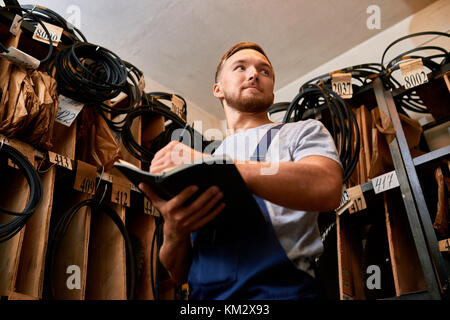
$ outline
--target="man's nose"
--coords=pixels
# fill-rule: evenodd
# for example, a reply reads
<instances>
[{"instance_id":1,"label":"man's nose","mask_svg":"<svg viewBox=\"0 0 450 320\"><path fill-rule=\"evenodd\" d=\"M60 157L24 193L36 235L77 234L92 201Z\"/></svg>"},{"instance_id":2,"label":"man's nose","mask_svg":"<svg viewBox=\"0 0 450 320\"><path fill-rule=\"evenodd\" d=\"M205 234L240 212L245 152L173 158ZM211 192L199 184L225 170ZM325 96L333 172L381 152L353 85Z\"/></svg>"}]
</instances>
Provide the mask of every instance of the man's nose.
<instances>
[{"instance_id":1,"label":"man's nose","mask_svg":"<svg viewBox=\"0 0 450 320\"><path fill-rule=\"evenodd\" d=\"M248 80L257 80L258 78L258 73L255 67L251 67L249 68L248 69Z\"/></svg>"}]
</instances>

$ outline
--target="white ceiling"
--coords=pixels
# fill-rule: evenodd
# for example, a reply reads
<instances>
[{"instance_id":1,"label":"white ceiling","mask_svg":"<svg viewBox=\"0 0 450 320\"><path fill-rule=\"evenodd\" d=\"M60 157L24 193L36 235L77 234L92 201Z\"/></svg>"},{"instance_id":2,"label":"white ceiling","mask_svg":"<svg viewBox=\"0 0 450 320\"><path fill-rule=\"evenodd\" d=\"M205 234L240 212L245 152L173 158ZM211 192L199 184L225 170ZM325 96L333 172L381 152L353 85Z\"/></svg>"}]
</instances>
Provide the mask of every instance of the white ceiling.
<instances>
[{"instance_id":1,"label":"white ceiling","mask_svg":"<svg viewBox=\"0 0 450 320\"><path fill-rule=\"evenodd\" d=\"M435 0L251 0L121 0L39 0L33 1L18 0L22 4L34 3L50 8L66 18L72 14L66 11L74 4L80 8L81 29L88 41L109 49L142 70L147 77L187 99L216 117L223 118L223 112L219 102L212 95L213 76L219 59L230 46L239 41L249 41L258 43L264 48L274 66L276 77L275 90L279 89L319 66L430 4ZM368 5L378 5L381 10L381 30L369 30L366 25ZM148 86L145 91L153 91Z\"/></svg>"}]
</instances>

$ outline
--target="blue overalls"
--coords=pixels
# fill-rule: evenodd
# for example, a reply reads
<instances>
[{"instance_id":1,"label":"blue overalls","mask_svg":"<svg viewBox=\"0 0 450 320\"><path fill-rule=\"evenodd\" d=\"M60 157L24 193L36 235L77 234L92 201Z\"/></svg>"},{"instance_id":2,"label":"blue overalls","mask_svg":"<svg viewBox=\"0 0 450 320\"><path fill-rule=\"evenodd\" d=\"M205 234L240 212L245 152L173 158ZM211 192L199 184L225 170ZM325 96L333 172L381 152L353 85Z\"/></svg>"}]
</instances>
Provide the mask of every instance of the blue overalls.
<instances>
[{"instance_id":1,"label":"blue overalls","mask_svg":"<svg viewBox=\"0 0 450 320\"><path fill-rule=\"evenodd\" d=\"M192 234L193 248L193 256L188 278L191 300L248 300L252 299L263 300L278 300L316 299L321 298L321 288L315 279L305 272L298 269L290 260L281 246L273 228L264 200L255 196L258 203L266 217L266 222L254 225L243 232L222 228L216 228L207 236L203 235L199 236L198 232ZM282 125L276 125L270 129L259 143L252 159L260 161L264 158L272 140L272 130L278 131Z\"/></svg>"}]
</instances>

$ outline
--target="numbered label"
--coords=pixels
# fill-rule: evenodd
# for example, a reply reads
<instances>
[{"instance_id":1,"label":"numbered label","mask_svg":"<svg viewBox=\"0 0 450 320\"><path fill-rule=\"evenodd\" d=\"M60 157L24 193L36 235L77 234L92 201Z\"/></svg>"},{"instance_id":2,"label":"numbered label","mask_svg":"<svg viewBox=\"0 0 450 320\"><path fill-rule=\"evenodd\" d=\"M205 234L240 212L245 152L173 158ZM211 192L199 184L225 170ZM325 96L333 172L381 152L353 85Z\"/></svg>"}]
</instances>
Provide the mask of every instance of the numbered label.
<instances>
[{"instance_id":1,"label":"numbered label","mask_svg":"<svg viewBox=\"0 0 450 320\"><path fill-rule=\"evenodd\" d=\"M118 204L125 206L130 207L130 184L127 179L123 179L119 177L113 176L112 179L112 184L111 201Z\"/></svg>"},{"instance_id":2,"label":"numbered label","mask_svg":"<svg viewBox=\"0 0 450 320\"><path fill-rule=\"evenodd\" d=\"M172 104L171 111L178 115L181 119L186 120L184 117L183 109L184 103L182 99L175 95L172 95L172 99L171 100Z\"/></svg>"},{"instance_id":3,"label":"numbered label","mask_svg":"<svg viewBox=\"0 0 450 320\"><path fill-rule=\"evenodd\" d=\"M352 78L351 73L336 73L331 75L332 77L331 83L332 85L332 90L338 94L340 96L345 99L349 99L352 97L353 93L351 81Z\"/></svg>"},{"instance_id":4,"label":"numbered label","mask_svg":"<svg viewBox=\"0 0 450 320\"><path fill-rule=\"evenodd\" d=\"M63 33L63 28L44 22L43 23L47 29L51 37L51 39L53 46L57 46L61 39L62 31ZM48 44L49 42L48 36L41 24L37 24L35 31L33 35L33 39Z\"/></svg>"},{"instance_id":5,"label":"numbered label","mask_svg":"<svg viewBox=\"0 0 450 320\"><path fill-rule=\"evenodd\" d=\"M144 213L148 215L151 215L152 213L152 207L153 207L150 200L145 197L144 198Z\"/></svg>"},{"instance_id":6,"label":"numbered label","mask_svg":"<svg viewBox=\"0 0 450 320\"><path fill-rule=\"evenodd\" d=\"M58 109L55 121L68 127L70 127L82 109L84 104L71 99L61 95L59 97Z\"/></svg>"},{"instance_id":7,"label":"numbered label","mask_svg":"<svg viewBox=\"0 0 450 320\"><path fill-rule=\"evenodd\" d=\"M400 69L402 73L406 89L412 88L428 82L428 78L421 58L419 58L399 64Z\"/></svg>"},{"instance_id":8,"label":"numbered label","mask_svg":"<svg viewBox=\"0 0 450 320\"><path fill-rule=\"evenodd\" d=\"M351 200L352 200L352 205L348 208L351 215L352 214L358 212L367 208L367 205L360 185L356 186L348 189L347 191Z\"/></svg>"},{"instance_id":9,"label":"numbered label","mask_svg":"<svg viewBox=\"0 0 450 320\"><path fill-rule=\"evenodd\" d=\"M376 194L395 188L399 186L399 184L395 170L390 172L374 178L372 179L372 183L374 191Z\"/></svg>"},{"instance_id":10,"label":"numbered label","mask_svg":"<svg viewBox=\"0 0 450 320\"><path fill-rule=\"evenodd\" d=\"M67 168L67 169L71 170L73 169L72 165L72 161L68 158L64 156L57 154L53 152L49 151L48 153L50 162L55 164L61 167Z\"/></svg>"},{"instance_id":11,"label":"numbered label","mask_svg":"<svg viewBox=\"0 0 450 320\"><path fill-rule=\"evenodd\" d=\"M113 185L112 198L112 202L125 206L129 207L130 206L129 201L129 192L122 190L116 186L115 188Z\"/></svg>"},{"instance_id":12,"label":"numbered label","mask_svg":"<svg viewBox=\"0 0 450 320\"><path fill-rule=\"evenodd\" d=\"M346 189L344 185L343 188L340 205L339 206L335 211L338 215L340 215L352 205L352 199L351 199L347 189Z\"/></svg>"},{"instance_id":13,"label":"numbered label","mask_svg":"<svg viewBox=\"0 0 450 320\"><path fill-rule=\"evenodd\" d=\"M441 252L450 252L450 239L447 239L439 241L439 247Z\"/></svg>"},{"instance_id":14,"label":"numbered label","mask_svg":"<svg viewBox=\"0 0 450 320\"><path fill-rule=\"evenodd\" d=\"M15 36L17 36L21 28L21 24L23 20L22 17L16 14L12 22L10 29L10 33L14 35Z\"/></svg>"},{"instance_id":15,"label":"numbered label","mask_svg":"<svg viewBox=\"0 0 450 320\"><path fill-rule=\"evenodd\" d=\"M34 148L22 142L14 140L11 140L5 137L1 137L2 141L6 144L12 147L22 154L23 156L27 158L30 163L35 167L35 157ZM10 159L8 159L8 165L14 168L18 169L18 166Z\"/></svg>"},{"instance_id":16,"label":"numbered label","mask_svg":"<svg viewBox=\"0 0 450 320\"><path fill-rule=\"evenodd\" d=\"M81 161L77 161L77 167L75 181L74 185L74 189L79 191L93 195L95 194L96 181L97 171L96 167L88 164Z\"/></svg>"},{"instance_id":17,"label":"numbered label","mask_svg":"<svg viewBox=\"0 0 450 320\"><path fill-rule=\"evenodd\" d=\"M144 213L150 215L158 217L160 216L160 212L153 206L150 200L145 197L144 198Z\"/></svg>"}]
</instances>

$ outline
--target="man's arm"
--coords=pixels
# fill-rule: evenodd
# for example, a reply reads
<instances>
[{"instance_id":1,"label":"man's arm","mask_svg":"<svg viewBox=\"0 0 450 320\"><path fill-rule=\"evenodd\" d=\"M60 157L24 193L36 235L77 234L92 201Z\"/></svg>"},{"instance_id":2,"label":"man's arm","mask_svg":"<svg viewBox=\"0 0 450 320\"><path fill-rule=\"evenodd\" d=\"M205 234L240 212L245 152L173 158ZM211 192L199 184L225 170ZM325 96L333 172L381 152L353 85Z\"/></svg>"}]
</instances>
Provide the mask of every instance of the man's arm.
<instances>
[{"instance_id":1,"label":"man's arm","mask_svg":"<svg viewBox=\"0 0 450 320\"><path fill-rule=\"evenodd\" d=\"M204 192L195 200L187 206L183 204L199 189L195 186L191 186L186 188L176 196L170 200L166 201L158 197L150 187L143 183L138 186L152 201L152 203L161 213L164 219L164 236L163 243L160 249L159 257L161 262L168 272L170 276L177 284L181 284L185 282L187 278L191 259L191 250L190 233L197 230L210 221L224 209L225 203L218 204L223 196L223 195L217 187L211 187Z\"/></svg>"},{"instance_id":2,"label":"man's arm","mask_svg":"<svg viewBox=\"0 0 450 320\"><path fill-rule=\"evenodd\" d=\"M342 168L337 162L326 157L320 156L308 156L296 162L265 163L257 162L250 162L242 163L235 161L237 167L247 185L253 193L262 198L282 206L297 210L314 211L330 211L336 209L340 202L342 190Z\"/></svg>"}]
</instances>

